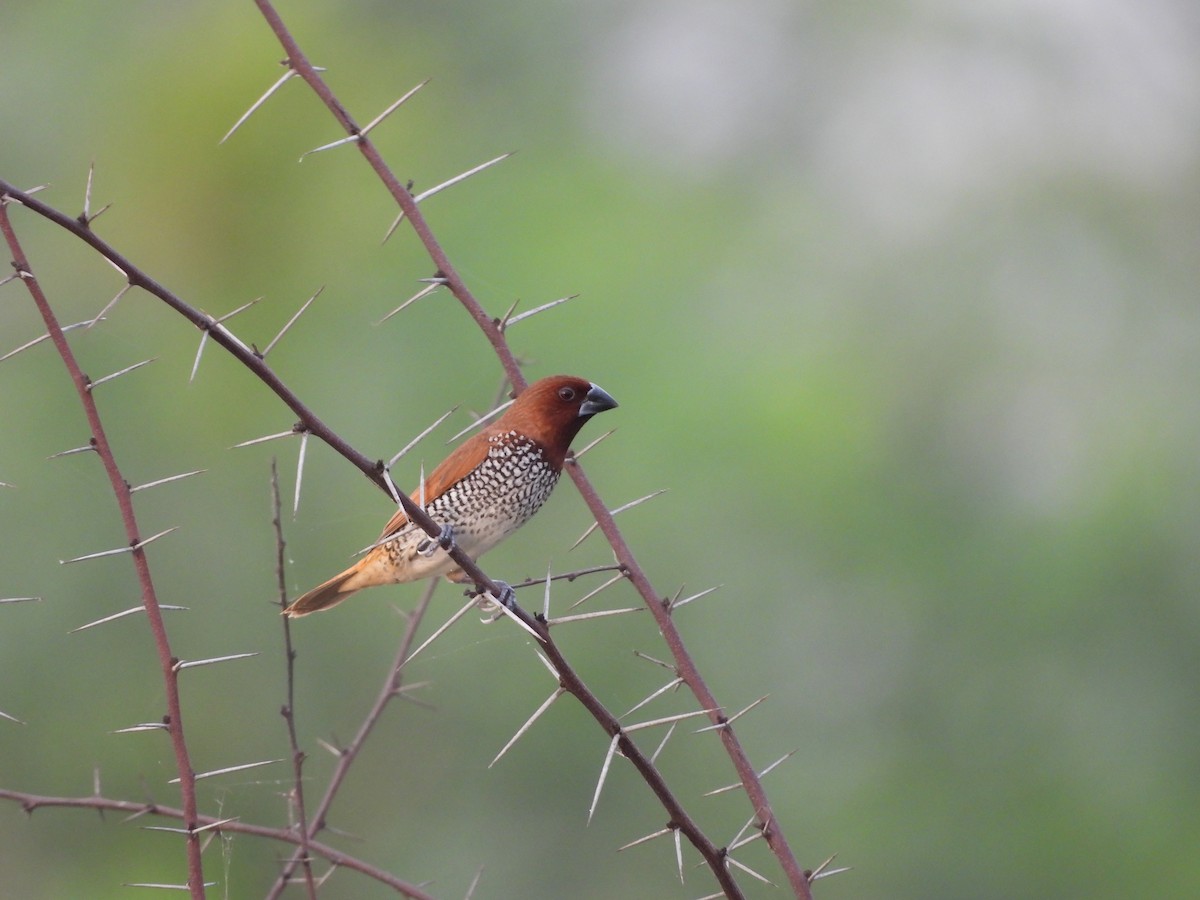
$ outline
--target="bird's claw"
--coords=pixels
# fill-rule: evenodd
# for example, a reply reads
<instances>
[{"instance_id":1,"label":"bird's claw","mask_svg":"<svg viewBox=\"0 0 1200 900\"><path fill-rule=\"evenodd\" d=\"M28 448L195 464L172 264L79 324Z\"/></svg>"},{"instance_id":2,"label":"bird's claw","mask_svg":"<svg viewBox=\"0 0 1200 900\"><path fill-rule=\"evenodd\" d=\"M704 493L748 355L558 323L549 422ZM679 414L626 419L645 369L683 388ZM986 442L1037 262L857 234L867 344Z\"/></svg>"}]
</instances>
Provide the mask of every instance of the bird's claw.
<instances>
[{"instance_id":1,"label":"bird's claw","mask_svg":"<svg viewBox=\"0 0 1200 900\"><path fill-rule=\"evenodd\" d=\"M499 597L490 591L477 589L475 595L479 608L485 613L493 613L487 621L493 621L503 615L498 607L502 606L510 611L517 607L515 591L508 583L498 580L492 580L499 590Z\"/></svg>"},{"instance_id":2,"label":"bird's claw","mask_svg":"<svg viewBox=\"0 0 1200 900\"><path fill-rule=\"evenodd\" d=\"M494 580L495 585L500 589L500 597L495 597L489 591L488 596L492 598L497 603L511 610L516 607L516 597L515 590L507 582Z\"/></svg>"},{"instance_id":3,"label":"bird's claw","mask_svg":"<svg viewBox=\"0 0 1200 900\"><path fill-rule=\"evenodd\" d=\"M436 538L428 536L417 545L417 554L426 558L430 557L439 549L449 552L454 546L453 526L449 523L442 523L440 532Z\"/></svg>"}]
</instances>

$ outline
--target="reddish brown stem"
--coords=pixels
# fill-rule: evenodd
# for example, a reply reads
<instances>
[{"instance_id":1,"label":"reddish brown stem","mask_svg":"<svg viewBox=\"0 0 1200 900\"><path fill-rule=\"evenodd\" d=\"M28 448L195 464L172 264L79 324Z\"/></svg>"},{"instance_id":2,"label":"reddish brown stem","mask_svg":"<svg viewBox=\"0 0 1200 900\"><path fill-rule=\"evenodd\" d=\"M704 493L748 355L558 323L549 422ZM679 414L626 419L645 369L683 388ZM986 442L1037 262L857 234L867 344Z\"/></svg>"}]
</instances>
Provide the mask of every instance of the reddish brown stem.
<instances>
[{"instance_id":1,"label":"reddish brown stem","mask_svg":"<svg viewBox=\"0 0 1200 900\"><path fill-rule=\"evenodd\" d=\"M173 747L183 806L181 817L188 832L185 838L189 891L194 900L203 900L205 893L199 838L194 830L198 824L194 774L185 737L175 664L145 552L143 548L129 488L118 467L90 389L90 381L80 368L55 315L25 256L9 218L6 199L0 199L0 228L13 255L13 263L44 321L47 331L69 374L85 413L92 436L92 445L102 462L120 511L141 591L141 596L157 651L166 695L167 712L165 722Z\"/></svg>"}]
</instances>

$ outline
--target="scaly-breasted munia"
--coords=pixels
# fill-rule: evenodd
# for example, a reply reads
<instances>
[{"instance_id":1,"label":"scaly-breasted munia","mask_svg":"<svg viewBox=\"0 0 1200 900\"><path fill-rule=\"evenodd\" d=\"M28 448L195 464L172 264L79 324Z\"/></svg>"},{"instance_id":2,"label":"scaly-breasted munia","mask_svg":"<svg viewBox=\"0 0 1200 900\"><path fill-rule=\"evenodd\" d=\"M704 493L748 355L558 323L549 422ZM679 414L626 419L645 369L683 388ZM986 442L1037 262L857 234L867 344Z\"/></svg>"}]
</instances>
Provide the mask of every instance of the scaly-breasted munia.
<instances>
[{"instance_id":1,"label":"scaly-breasted munia","mask_svg":"<svg viewBox=\"0 0 1200 900\"><path fill-rule=\"evenodd\" d=\"M293 618L331 607L364 588L445 575L452 580L461 580L464 575L441 546L449 537L472 558L478 558L527 522L546 501L559 478L571 441L592 415L618 406L615 400L598 386L578 377L556 376L541 379L524 390L498 420L459 445L433 472L412 496L444 530L437 540L413 523L401 508L389 521L376 545L356 564L296 599L284 611Z\"/></svg>"}]
</instances>

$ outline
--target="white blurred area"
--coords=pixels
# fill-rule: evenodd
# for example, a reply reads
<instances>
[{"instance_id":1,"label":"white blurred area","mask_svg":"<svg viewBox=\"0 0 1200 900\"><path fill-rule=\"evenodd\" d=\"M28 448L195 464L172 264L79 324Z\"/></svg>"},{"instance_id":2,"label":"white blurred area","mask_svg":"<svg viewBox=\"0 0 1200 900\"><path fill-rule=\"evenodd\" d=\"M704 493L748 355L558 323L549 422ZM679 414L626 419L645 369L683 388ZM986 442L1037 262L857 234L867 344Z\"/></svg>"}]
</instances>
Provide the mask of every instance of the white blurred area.
<instances>
[{"instance_id":1,"label":"white blurred area","mask_svg":"<svg viewBox=\"0 0 1200 900\"><path fill-rule=\"evenodd\" d=\"M668 0L628 5L618 20L601 23L587 71L586 107L593 134L607 152L656 165L671 177L716 178L750 199L754 212L729 230L726 260L705 299L721 329L780 360L840 342L888 371L895 428L928 431L927 442L965 489L1000 510L1060 516L1078 514L1098 476L1167 432L1199 433L1192 370L1200 349L1198 187L1200 168L1200 6L1187 0L1015 0L856 4ZM756 318L728 300L743 293L754 272Z\"/></svg>"},{"instance_id":2,"label":"white blurred area","mask_svg":"<svg viewBox=\"0 0 1200 900\"><path fill-rule=\"evenodd\" d=\"M1140 187L1170 190L1174 180L1194 170L1200 134L1200 10L1185 0L1080 0L850 4L789 2L785 0L670 0L626 5L625 15L602 30L589 65L590 115L596 135L632 154L658 156L665 162L701 170L733 160L768 161L771 178L790 167L880 225L904 232L933 225L960 197L1033 173L1121 179Z\"/></svg>"}]
</instances>

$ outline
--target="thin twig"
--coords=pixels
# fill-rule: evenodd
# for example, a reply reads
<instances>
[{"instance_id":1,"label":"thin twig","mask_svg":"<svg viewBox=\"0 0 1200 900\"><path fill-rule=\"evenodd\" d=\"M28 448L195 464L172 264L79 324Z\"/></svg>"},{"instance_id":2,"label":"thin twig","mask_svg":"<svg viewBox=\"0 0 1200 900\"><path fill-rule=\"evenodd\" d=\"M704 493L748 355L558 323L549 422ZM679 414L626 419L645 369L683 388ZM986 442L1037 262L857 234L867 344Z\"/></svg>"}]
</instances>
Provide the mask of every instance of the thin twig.
<instances>
[{"instance_id":1,"label":"thin twig","mask_svg":"<svg viewBox=\"0 0 1200 900\"><path fill-rule=\"evenodd\" d=\"M299 746L295 718L295 662L297 654L291 638L291 618L280 614L285 658L286 684L286 697L281 712L286 724L293 771L293 784L289 799L294 818L295 829L300 838L297 854L310 900L316 900L317 889L313 874L309 847L311 839L306 812L303 773L304 753ZM271 488L272 522L276 543L276 576L281 612L288 606L286 580L286 544L283 532L281 512L281 501L277 463L274 456L271 461Z\"/></svg>"},{"instance_id":2,"label":"thin twig","mask_svg":"<svg viewBox=\"0 0 1200 900\"><path fill-rule=\"evenodd\" d=\"M307 835L311 847L316 836L327 827L327 815L358 754L388 705L401 691L404 665L437 585L437 579L429 581L416 607L409 615L407 624L393 661L377 694L375 701L367 712L354 737L348 745L338 750L338 760L321 799L308 820ZM266 896L268 900L276 900L286 887L304 853L301 845L283 865L277 878Z\"/></svg>"}]
</instances>

